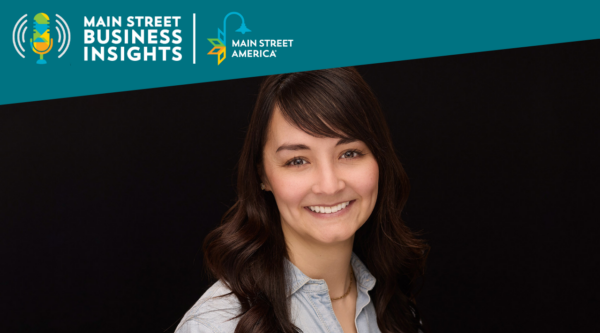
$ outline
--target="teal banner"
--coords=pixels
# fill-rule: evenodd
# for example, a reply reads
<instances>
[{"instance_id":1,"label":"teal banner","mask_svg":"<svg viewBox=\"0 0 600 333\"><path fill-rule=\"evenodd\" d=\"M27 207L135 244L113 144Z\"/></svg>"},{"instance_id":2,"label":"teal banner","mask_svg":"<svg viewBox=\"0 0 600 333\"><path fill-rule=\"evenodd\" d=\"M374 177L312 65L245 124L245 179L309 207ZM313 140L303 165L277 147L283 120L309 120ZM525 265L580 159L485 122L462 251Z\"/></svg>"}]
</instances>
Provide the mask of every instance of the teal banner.
<instances>
[{"instance_id":1,"label":"teal banner","mask_svg":"<svg viewBox=\"0 0 600 333\"><path fill-rule=\"evenodd\" d=\"M160 87L327 68L376 63L587 40L600 38L600 1L496 1L492 2L468 1L325 2L321 1L288 2L212 1L107 1L98 2L64 1L12 1L4 4L0 17L0 104L7 104Z\"/></svg>"}]
</instances>

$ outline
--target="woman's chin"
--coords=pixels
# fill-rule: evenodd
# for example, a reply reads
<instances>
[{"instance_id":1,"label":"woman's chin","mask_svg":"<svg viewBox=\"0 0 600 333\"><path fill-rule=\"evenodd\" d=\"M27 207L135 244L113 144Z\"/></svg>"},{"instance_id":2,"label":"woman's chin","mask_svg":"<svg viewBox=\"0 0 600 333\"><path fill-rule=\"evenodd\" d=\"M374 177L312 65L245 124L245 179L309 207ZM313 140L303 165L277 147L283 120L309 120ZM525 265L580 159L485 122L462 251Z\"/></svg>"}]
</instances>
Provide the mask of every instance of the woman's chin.
<instances>
[{"instance_id":1,"label":"woman's chin","mask_svg":"<svg viewBox=\"0 0 600 333\"><path fill-rule=\"evenodd\" d=\"M350 230L328 230L320 233L314 237L316 241L325 245L330 244L332 245L342 243L351 240L354 232Z\"/></svg>"}]
</instances>

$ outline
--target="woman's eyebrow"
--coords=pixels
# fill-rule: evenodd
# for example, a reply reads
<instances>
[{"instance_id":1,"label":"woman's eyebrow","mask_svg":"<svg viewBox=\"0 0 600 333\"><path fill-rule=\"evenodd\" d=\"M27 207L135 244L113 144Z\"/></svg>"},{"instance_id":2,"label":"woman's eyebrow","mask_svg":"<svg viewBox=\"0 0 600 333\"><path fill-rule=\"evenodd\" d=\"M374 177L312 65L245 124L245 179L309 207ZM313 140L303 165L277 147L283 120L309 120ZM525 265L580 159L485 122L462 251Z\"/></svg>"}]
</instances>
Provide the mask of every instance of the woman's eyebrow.
<instances>
[{"instance_id":1,"label":"woman's eyebrow","mask_svg":"<svg viewBox=\"0 0 600 333\"><path fill-rule=\"evenodd\" d=\"M276 150L276 153L282 150L290 150L294 151L299 150L309 150L311 149L307 146L303 144L293 144L285 145L285 144L281 146ZM344 144L351 143L357 141L356 139L350 138L342 138L336 143L336 147L337 146Z\"/></svg>"},{"instance_id":2,"label":"woman's eyebrow","mask_svg":"<svg viewBox=\"0 0 600 333\"><path fill-rule=\"evenodd\" d=\"M336 146L338 146L344 144L351 143L357 141L357 139L351 138L342 138L337 142Z\"/></svg>"}]
</instances>

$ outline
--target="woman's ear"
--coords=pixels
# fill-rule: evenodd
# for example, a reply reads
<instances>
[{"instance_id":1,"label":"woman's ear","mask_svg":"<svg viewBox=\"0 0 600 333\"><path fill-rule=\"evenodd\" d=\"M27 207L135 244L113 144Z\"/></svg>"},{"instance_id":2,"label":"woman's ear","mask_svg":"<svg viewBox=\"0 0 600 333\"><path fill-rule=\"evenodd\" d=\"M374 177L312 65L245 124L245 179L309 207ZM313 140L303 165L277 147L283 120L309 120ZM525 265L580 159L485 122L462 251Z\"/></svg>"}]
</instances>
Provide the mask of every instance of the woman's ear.
<instances>
[{"instance_id":1,"label":"woman's ear","mask_svg":"<svg viewBox=\"0 0 600 333\"><path fill-rule=\"evenodd\" d=\"M271 191L271 186L266 177L262 178L264 179L262 183L260 184L264 184L264 190L267 191Z\"/></svg>"},{"instance_id":2,"label":"woman's ear","mask_svg":"<svg viewBox=\"0 0 600 333\"><path fill-rule=\"evenodd\" d=\"M258 173L260 181L261 181L260 186L261 184L261 189L267 191L271 191L271 187L266 176L264 174L262 164L261 166L260 164L256 166L257 168Z\"/></svg>"}]
</instances>

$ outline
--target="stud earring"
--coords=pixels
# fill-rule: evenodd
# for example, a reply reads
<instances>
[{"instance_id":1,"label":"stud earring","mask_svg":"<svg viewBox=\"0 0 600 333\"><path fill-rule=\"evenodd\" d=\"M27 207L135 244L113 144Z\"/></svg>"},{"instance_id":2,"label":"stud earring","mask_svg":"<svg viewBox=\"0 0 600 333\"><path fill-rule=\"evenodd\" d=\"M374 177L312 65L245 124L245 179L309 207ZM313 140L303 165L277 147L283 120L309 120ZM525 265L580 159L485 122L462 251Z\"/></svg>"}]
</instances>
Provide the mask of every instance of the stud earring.
<instances>
[{"instance_id":1,"label":"stud earring","mask_svg":"<svg viewBox=\"0 0 600 333\"><path fill-rule=\"evenodd\" d=\"M261 190L265 191L264 190L266 189L266 187L263 182L262 184L261 182L260 187L261 185Z\"/></svg>"}]
</instances>

